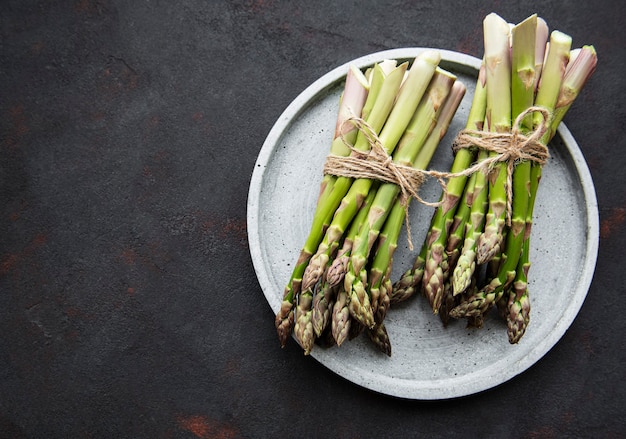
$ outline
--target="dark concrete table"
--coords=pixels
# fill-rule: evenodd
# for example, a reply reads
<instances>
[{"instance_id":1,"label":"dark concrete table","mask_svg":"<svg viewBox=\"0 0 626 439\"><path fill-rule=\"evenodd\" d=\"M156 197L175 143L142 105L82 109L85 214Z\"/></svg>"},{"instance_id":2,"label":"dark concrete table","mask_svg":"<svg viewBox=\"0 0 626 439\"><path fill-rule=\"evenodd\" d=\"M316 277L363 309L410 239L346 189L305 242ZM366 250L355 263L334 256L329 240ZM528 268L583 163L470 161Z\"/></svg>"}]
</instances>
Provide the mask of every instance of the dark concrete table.
<instances>
[{"instance_id":1,"label":"dark concrete table","mask_svg":"<svg viewBox=\"0 0 626 439\"><path fill-rule=\"evenodd\" d=\"M435 2L284 2L264 0L217 2L78 0L67 2L3 1L0 10L0 437L23 438L197 437L204 438L265 437L624 437L625 389L623 248L626 243L625 124L624 96L625 42L622 22L626 12L623 2ZM470 397L438 402L405 401L376 394L344 380L302 353L294 343L280 350L273 325L273 315L256 280L246 240L246 198L255 159L269 130L284 108L310 83L329 70L359 56L384 49L413 46L436 47L482 56L482 18L493 10L514 23L537 11L552 26L573 35L574 45L595 44L601 66L565 120L589 163L597 190L601 224L600 250L594 281L578 317L560 342L532 368L501 386Z\"/></svg>"}]
</instances>

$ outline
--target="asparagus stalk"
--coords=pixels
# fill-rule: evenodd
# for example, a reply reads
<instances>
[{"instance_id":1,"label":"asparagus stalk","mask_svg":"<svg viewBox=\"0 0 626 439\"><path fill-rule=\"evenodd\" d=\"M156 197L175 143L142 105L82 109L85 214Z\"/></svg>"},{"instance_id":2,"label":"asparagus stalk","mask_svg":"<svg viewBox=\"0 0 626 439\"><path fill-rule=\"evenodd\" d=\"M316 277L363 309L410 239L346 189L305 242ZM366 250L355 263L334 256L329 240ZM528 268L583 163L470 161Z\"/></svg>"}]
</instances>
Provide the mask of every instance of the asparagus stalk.
<instances>
[{"instance_id":1,"label":"asparagus stalk","mask_svg":"<svg viewBox=\"0 0 626 439\"><path fill-rule=\"evenodd\" d=\"M403 63L390 72L385 78L366 121L375 134L379 134L387 118L390 117L390 113L406 72L407 64ZM339 225L332 230L330 225L324 233L317 236L315 247L302 276L302 289L312 288L322 274L333 250L337 240L344 234ZM351 213L357 208L365 197L357 198L356 194L360 186L355 186L354 193L348 193L352 188L353 179L348 177L337 177L332 191L325 204L325 210L336 224L338 215L341 219L341 226L346 227L345 223L349 223L352 217ZM358 131L357 137L354 148L360 151L368 152L370 146L367 136L363 131ZM347 200L352 200L353 209L345 213Z\"/></svg>"},{"instance_id":2,"label":"asparagus stalk","mask_svg":"<svg viewBox=\"0 0 626 439\"><path fill-rule=\"evenodd\" d=\"M379 305L375 317L375 322L382 322L391 301L398 303L398 296L393 297L395 288L393 288L390 279L393 262L393 256L398 244L398 239L410 200L405 205L398 200L396 200L381 232L377 248L370 269L370 290L380 289ZM441 107L436 124L420 151L413 164L414 168L424 169L428 166L437 146L445 135L456 111L466 92L466 88L461 82L457 81L453 85L447 98Z\"/></svg>"},{"instance_id":3,"label":"asparagus stalk","mask_svg":"<svg viewBox=\"0 0 626 439\"><path fill-rule=\"evenodd\" d=\"M537 90L543 68L543 62L544 64L546 46L549 35L549 31L547 23L541 17L537 17L537 24L535 36L535 70L534 89Z\"/></svg>"},{"instance_id":4,"label":"asparagus stalk","mask_svg":"<svg viewBox=\"0 0 626 439\"><path fill-rule=\"evenodd\" d=\"M541 174L535 171L541 167L534 164L535 172L531 168L530 183L530 197L526 214L522 252L518 262L515 278L509 293L506 309L507 332L510 344L516 344L523 335L529 322L530 304L527 279L530 266L530 237L533 219L533 211L534 203Z\"/></svg>"},{"instance_id":5,"label":"asparagus stalk","mask_svg":"<svg viewBox=\"0 0 626 439\"><path fill-rule=\"evenodd\" d=\"M541 167L534 162L531 166L530 189L530 197L526 220L524 243L516 272L516 276L512 285L509 289L508 298L505 304L503 300L497 302L500 313L507 322L509 342L517 343L522 336L529 321L530 303L528 299L527 277L530 266L529 252L530 248L530 234L532 225L534 201L538 184L541 177ZM535 46L535 74L534 87L536 92L539 83L545 57L546 44L548 39L548 27L545 21L538 17L537 22ZM494 276L498 275L496 268Z\"/></svg>"},{"instance_id":6,"label":"asparagus stalk","mask_svg":"<svg viewBox=\"0 0 626 439\"><path fill-rule=\"evenodd\" d=\"M387 154L392 154L399 140L407 126L433 75L441 57L439 52L430 50L421 53L415 60L398 94L392 109L380 133L379 138L381 144ZM324 237L316 253L311 259L303 278L303 289L315 284L324 271L329 260L329 255L343 235L373 184L373 179L359 178L354 181L343 198Z\"/></svg>"},{"instance_id":7,"label":"asparagus stalk","mask_svg":"<svg viewBox=\"0 0 626 439\"><path fill-rule=\"evenodd\" d=\"M423 290L435 314L439 312L445 284L444 272L447 262L447 255L445 251L448 236L449 228L452 223L456 208L464 190L467 179L466 175L451 178L443 197L443 202L436 212L431 224L427 245L428 249L426 254L422 284ZM487 106L488 88L483 87L485 83L481 83L480 76L472 105L472 111L467 122L468 128L473 128L478 125L482 126ZM462 172L467 168L475 156L475 151L466 148L457 152L451 168L452 173ZM486 75L488 71L485 58L485 69L480 70Z\"/></svg>"},{"instance_id":8,"label":"asparagus stalk","mask_svg":"<svg viewBox=\"0 0 626 439\"><path fill-rule=\"evenodd\" d=\"M529 266L522 264L518 269L518 275L512 286L507 305L507 333L510 344L516 344L523 336L530 320L530 303L526 277L526 273Z\"/></svg>"},{"instance_id":9,"label":"asparagus stalk","mask_svg":"<svg viewBox=\"0 0 626 439\"><path fill-rule=\"evenodd\" d=\"M572 41L570 36L555 30L550 34L550 43L535 100L535 105L546 108L551 114L555 111L563 82L567 64L568 64ZM537 126L544 122L541 114L535 113L533 119L534 126ZM543 144L547 144L552 135L551 130L547 130L542 139Z\"/></svg>"},{"instance_id":10,"label":"asparagus stalk","mask_svg":"<svg viewBox=\"0 0 626 439\"><path fill-rule=\"evenodd\" d=\"M385 222L400 191L400 187L392 183L383 183L379 188L368 214L367 220L363 222L356 239L345 281L345 289L350 293L350 310L354 318L369 327L367 322L374 323L370 317L362 314L369 311L365 302L369 299L370 308L374 314L378 304L376 298L368 294L367 275L368 268L366 265L372 248L380 233L381 228ZM436 122L438 113L456 80L456 76L438 68L433 77L426 92L393 155L394 163L406 166L412 166L424 142L433 129Z\"/></svg>"},{"instance_id":11,"label":"asparagus stalk","mask_svg":"<svg viewBox=\"0 0 626 439\"><path fill-rule=\"evenodd\" d=\"M388 356L391 356L391 344L389 336L384 323L379 323L381 324L376 324L373 328L369 328L367 332L370 339L374 344L377 348L380 351Z\"/></svg>"},{"instance_id":12,"label":"asparagus stalk","mask_svg":"<svg viewBox=\"0 0 626 439\"><path fill-rule=\"evenodd\" d=\"M559 95L556 102L551 124L550 137L554 136L558 127L564 116L578 96L580 92L595 70L597 63L597 54L595 48L590 45L582 47L573 61L568 64Z\"/></svg>"},{"instance_id":13,"label":"asparagus stalk","mask_svg":"<svg viewBox=\"0 0 626 439\"><path fill-rule=\"evenodd\" d=\"M524 229L519 226L522 209L525 209L523 215L524 225L526 221L526 210L534 208L531 204L535 199L535 194L529 192L528 182L540 178L541 165L533 165L522 184L522 178L516 183L514 178L513 216L518 218L516 224L507 235L507 249L497 277L495 278L477 294L455 308L451 313L456 318L480 314L484 314L502 295L505 289L514 279L524 239ZM556 104L568 59L571 46L571 37L559 31L552 31L549 48L535 100L535 105L545 108L548 112L552 113ZM533 128L544 122L541 114L533 113ZM547 129L541 140L546 146L552 133ZM515 172L525 172L526 166L517 165ZM525 203L525 208L521 205Z\"/></svg>"},{"instance_id":14,"label":"asparagus stalk","mask_svg":"<svg viewBox=\"0 0 626 439\"><path fill-rule=\"evenodd\" d=\"M537 25L537 15L534 14L512 28L511 33L511 107L512 120L516 118L533 105L535 93L535 80L537 76L535 68L536 63L535 50L537 39L536 35ZM532 115L528 114L522 121L522 132L527 133L532 127Z\"/></svg>"},{"instance_id":15,"label":"asparagus stalk","mask_svg":"<svg viewBox=\"0 0 626 439\"><path fill-rule=\"evenodd\" d=\"M523 252L518 265L517 274L508 302L507 322L509 343L517 343L521 339L529 322L530 304L527 283L527 279L530 266L530 239L533 221L533 209L541 174L541 166L534 165L531 173L531 198L527 215ZM571 54L560 89L551 125L550 139L554 136L559 123L594 71L597 63L597 55L593 46L585 46L573 56Z\"/></svg>"},{"instance_id":16,"label":"asparagus stalk","mask_svg":"<svg viewBox=\"0 0 626 439\"><path fill-rule=\"evenodd\" d=\"M484 229L484 222L488 196L487 177L485 172L479 170L474 175L475 178L469 220L462 249L452 273L452 288L454 297L466 291L473 279L476 267L476 252L477 242ZM481 150L478 155L478 162L486 159L488 154L485 150Z\"/></svg>"},{"instance_id":17,"label":"asparagus stalk","mask_svg":"<svg viewBox=\"0 0 626 439\"><path fill-rule=\"evenodd\" d=\"M484 38L485 60L487 79L487 108L486 117L489 132L504 133L509 132L511 127L511 84L510 35L510 27L508 23L495 13L491 13L484 19ZM485 218L485 228L478 240L477 249L477 262L481 264L487 262L498 251L502 237L501 233L504 226L507 205L506 198L506 163L499 161L489 175L489 196L488 211ZM492 151L491 155L497 154Z\"/></svg>"},{"instance_id":18,"label":"asparagus stalk","mask_svg":"<svg viewBox=\"0 0 626 439\"><path fill-rule=\"evenodd\" d=\"M439 237L441 242L446 241L447 226L451 221L450 217L454 214L458 201L462 195L468 177L462 176L450 178L447 187L440 200L440 205L436 210L431 221L427 235L422 247L411 268L407 270L393 286L391 303L398 303L409 298L418 290L424 278L426 259L431 257L432 253L431 246ZM485 68L483 63L479 71L469 115L466 124L466 129L482 130L485 116L486 98ZM465 170L475 158L475 151L465 147L457 152L451 167L451 172L456 174ZM437 270L437 263L430 262L431 270L427 276L433 276L433 271Z\"/></svg>"},{"instance_id":19,"label":"asparagus stalk","mask_svg":"<svg viewBox=\"0 0 626 439\"><path fill-rule=\"evenodd\" d=\"M317 205L309 235L303 247L284 292L281 307L275 318L275 323L280 343L284 347L291 332L294 322L294 315L293 306L300 289L302 276L310 258L317 246L330 221L329 212L333 209L327 207L326 203L333 188L336 177L328 175L322 179ZM336 155L347 156L350 152L344 143L344 139L348 142L354 142L357 137L358 130L346 123L350 113L361 114L367 105L367 101L374 101L380 89L379 85L384 75L383 67L378 67L371 86L368 91L367 81L359 70L355 68L350 68L347 74L339 110L334 138L331 147L330 153Z\"/></svg>"},{"instance_id":20,"label":"asparagus stalk","mask_svg":"<svg viewBox=\"0 0 626 439\"><path fill-rule=\"evenodd\" d=\"M314 333L312 329L312 311L311 307L314 287L318 284L322 271L312 280L307 281L307 273L310 269L315 258L328 260L338 244L326 245L323 240L317 249L317 253L311 257L311 252L306 252L310 259L298 264L303 267L302 278L297 280L300 288L295 316L294 335L306 354L314 347ZM379 85L377 95L365 102L364 108L368 123L375 134L380 131L390 113L402 83L407 66L406 63L392 69L385 77ZM327 223L332 216L333 219L342 206L336 207L351 185L353 179L345 177L339 177L334 180L332 191L323 200L321 210ZM360 151L367 151L369 147L369 141L363 131L358 130L354 148ZM322 231L314 236L310 235L305 246L308 250L313 248L314 243L319 241L322 233L326 239L329 229L325 227L326 233ZM374 70L375 78L380 77L385 73L382 65L377 65ZM287 338L286 328L279 332L279 336ZM396 66L394 64L386 65L387 67ZM324 247L324 251L320 251L320 247ZM324 265L317 263L324 268L326 261Z\"/></svg>"},{"instance_id":21,"label":"asparagus stalk","mask_svg":"<svg viewBox=\"0 0 626 439\"><path fill-rule=\"evenodd\" d=\"M467 232L471 230L470 216L472 207L474 203L476 184L478 173L473 173L467 181L463 197L456 210L452 224L449 231L449 236L445 247L446 257L445 262L442 266L443 277L444 281L443 296L439 310L439 316L445 327L449 320L449 312L457 303L457 298L454 293L453 282L453 273L460 257L464 242ZM479 160L481 156L479 153Z\"/></svg>"},{"instance_id":22,"label":"asparagus stalk","mask_svg":"<svg viewBox=\"0 0 626 439\"><path fill-rule=\"evenodd\" d=\"M468 220L469 220L474 197L475 186L477 174L473 173L470 177L466 185L463 197L456 210L452 224L449 231L449 235L446 246L447 260L450 269L456 266L466 232L469 227Z\"/></svg>"},{"instance_id":23,"label":"asparagus stalk","mask_svg":"<svg viewBox=\"0 0 626 439\"><path fill-rule=\"evenodd\" d=\"M332 334L337 346L341 346L343 342L347 339L351 324L350 313L348 307L348 296L342 285L340 283L336 300L333 306L331 325Z\"/></svg>"},{"instance_id":24,"label":"asparagus stalk","mask_svg":"<svg viewBox=\"0 0 626 439\"><path fill-rule=\"evenodd\" d=\"M338 272L342 266L341 261L347 261L354 238L367 215L367 213L376 193L375 191L370 191L359 212L355 217L344 240L339 254L333 261L333 265L329 268L322 279L322 285L313 297L312 325L315 332L318 337L322 334L328 323L330 318L330 313L336 292L336 288L340 281L335 278L343 275ZM339 265L334 263L339 261Z\"/></svg>"}]
</instances>

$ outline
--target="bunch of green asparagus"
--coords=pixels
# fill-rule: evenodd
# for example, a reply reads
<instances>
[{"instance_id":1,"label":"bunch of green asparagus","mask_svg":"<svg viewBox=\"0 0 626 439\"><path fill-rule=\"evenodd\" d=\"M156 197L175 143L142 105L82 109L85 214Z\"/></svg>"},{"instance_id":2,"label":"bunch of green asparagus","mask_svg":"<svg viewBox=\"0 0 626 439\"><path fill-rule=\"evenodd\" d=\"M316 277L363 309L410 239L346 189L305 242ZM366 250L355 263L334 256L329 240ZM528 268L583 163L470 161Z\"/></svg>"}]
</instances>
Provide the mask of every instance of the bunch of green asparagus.
<instances>
[{"instance_id":1,"label":"bunch of green asparagus","mask_svg":"<svg viewBox=\"0 0 626 439\"><path fill-rule=\"evenodd\" d=\"M316 342L325 345L340 345L346 340L366 331L378 349L390 355L392 347L383 321L390 304L392 259L410 200L398 184L381 179L327 172L323 178L310 231L284 292L282 303L275 320L280 343L284 347L292 333L306 354L310 353ZM451 73L440 67L441 54L435 50L425 50L409 63L386 59L363 72L355 67L349 68L341 98L335 132L329 156L355 158L367 163L375 149L381 149L397 168L426 169L465 92L465 86Z\"/></svg>"},{"instance_id":2,"label":"bunch of green asparagus","mask_svg":"<svg viewBox=\"0 0 626 439\"><path fill-rule=\"evenodd\" d=\"M509 342L515 344L521 339L529 322L530 304L527 279L530 266L530 241L534 205L541 176L543 160L537 159L498 160L503 155L488 148L469 145L457 151L450 169L450 179L434 214L422 248L414 263L394 285L391 297L392 304L405 300L419 290L424 294L433 310L446 325L450 318L467 318L468 325L480 327L488 311L494 307L506 321ZM484 19L484 56L466 126L468 133L478 138L482 133L495 135L518 132L526 138L536 136L539 146L547 147L563 117L595 69L597 58L593 45L571 50L572 38L556 29L550 33L544 20L534 15L515 25L510 24L493 12ZM488 161L490 166L477 166ZM476 172L463 172L472 167Z\"/></svg>"}]
</instances>

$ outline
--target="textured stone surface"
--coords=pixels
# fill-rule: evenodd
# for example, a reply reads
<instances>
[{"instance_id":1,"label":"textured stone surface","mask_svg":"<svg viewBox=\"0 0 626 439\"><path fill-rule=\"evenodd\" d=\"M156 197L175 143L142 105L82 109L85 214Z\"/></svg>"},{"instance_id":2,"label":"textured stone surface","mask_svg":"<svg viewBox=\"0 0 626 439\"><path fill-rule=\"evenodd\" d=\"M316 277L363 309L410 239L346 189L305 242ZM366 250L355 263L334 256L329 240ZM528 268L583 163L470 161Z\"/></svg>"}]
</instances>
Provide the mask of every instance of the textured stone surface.
<instances>
[{"instance_id":1,"label":"textured stone surface","mask_svg":"<svg viewBox=\"0 0 626 439\"><path fill-rule=\"evenodd\" d=\"M449 4L434 1L284 2L265 0L202 2L83 0L60 2L6 0L0 6L0 332L0 436L17 438L96 437L360 437L443 436L492 437L618 437L624 435L624 321L617 311L625 307L622 252L626 239L626 187L621 173L626 162L624 112L620 93L625 87L624 4L618 1L517 3L468 1ZM246 202L252 168L267 133L287 105L314 80L338 65L371 52L407 46L436 47L482 56L482 18L493 10L514 23L537 11L551 26L573 35L574 45L595 44L601 66L565 120L586 157L596 186L601 220L600 249L594 281L580 313L565 336L542 360L514 380L475 396L443 402L408 401L381 396L342 379L311 358L305 358L294 342L280 350L273 325L273 315L256 279L247 243Z\"/></svg>"}]
</instances>

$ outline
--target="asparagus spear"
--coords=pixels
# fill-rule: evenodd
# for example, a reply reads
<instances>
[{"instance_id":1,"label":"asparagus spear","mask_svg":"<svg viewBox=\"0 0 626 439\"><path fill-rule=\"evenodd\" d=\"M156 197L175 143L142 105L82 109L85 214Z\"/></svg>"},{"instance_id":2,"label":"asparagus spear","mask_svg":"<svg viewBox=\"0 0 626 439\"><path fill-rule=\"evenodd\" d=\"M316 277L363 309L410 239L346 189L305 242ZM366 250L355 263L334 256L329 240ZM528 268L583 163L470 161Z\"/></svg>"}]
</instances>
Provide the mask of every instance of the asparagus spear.
<instances>
[{"instance_id":1,"label":"asparagus spear","mask_svg":"<svg viewBox=\"0 0 626 439\"><path fill-rule=\"evenodd\" d=\"M537 17L537 24L535 36L535 71L534 88L536 92L538 87L545 58L546 43L547 43L549 35L549 30L546 21L540 17Z\"/></svg>"},{"instance_id":2,"label":"asparagus spear","mask_svg":"<svg viewBox=\"0 0 626 439\"><path fill-rule=\"evenodd\" d=\"M467 181L462 200L457 207L452 224L449 231L445 250L446 254L445 262L442 266L442 270L444 282L443 295L439 310L439 316L444 326L449 322L449 311L455 307L459 298L455 296L453 285L453 273L459 260L467 232L471 232L471 224L470 220L471 210L474 203L476 188L476 182L478 173L473 173ZM479 161L481 156L479 152Z\"/></svg>"},{"instance_id":3,"label":"asparagus spear","mask_svg":"<svg viewBox=\"0 0 626 439\"><path fill-rule=\"evenodd\" d=\"M407 126L433 75L441 57L439 52L430 50L421 53L415 60L398 94L392 109L379 136L380 143L387 154L392 154L399 140ZM343 235L373 184L373 179L360 178L354 180L341 202L325 235L316 253L311 259L303 278L303 289L315 284L324 271L329 260L329 255Z\"/></svg>"},{"instance_id":4,"label":"asparagus spear","mask_svg":"<svg viewBox=\"0 0 626 439\"><path fill-rule=\"evenodd\" d=\"M360 188L357 184L353 189L353 179L348 177L337 177L331 193L328 197L325 209L335 223L339 222L342 224L326 228L322 240L320 235L316 241L316 247L304 271L302 279L302 289L312 288L322 274L336 243L336 240L341 238L343 231L342 227L346 227L352 218L353 213L366 196L356 198ZM408 65L403 63L386 75L373 105L371 112L366 121L375 134L379 134L387 118L388 118L401 85ZM354 148L365 152L369 151L370 147L367 135L362 130L358 132ZM347 212L348 207L353 208ZM360 195L365 191L361 190ZM342 221L337 220L338 216Z\"/></svg>"},{"instance_id":5,"label":"asparagus spear","mask_svg":"<svg viewBox=\"0 0 626 439\"><path fill-rule=\"evenodd\" d=\"M339 253L327 271L322 279L322 285L313 297L313 303L312 322L314 331L318 337L322 334L330 318L330 313L336 292L336 288L340 281L336 278L344 276L339 272L341 267L341 261L348 259L354 238L365 218L376 193L375 191L370 191L363 205L354 219L345 238ZM339 265L334 263L339 261Z\"/></svg>"},{"instance_id":6,"label":"asparagus spear","mask_svg":"<svg viewBox=\"0 0 626 439\"><path fill-rule=\"evenodd\" d=\"M486 118L489 132L504 133L509 132L511 127L511 66L509 37L510 39L510 27L508 23L495 13L491 13L484 19L484 41L487 82L487 107ZM488 211L485 217L485 229L478 239L476 261L480 264L487 262L498 251L502 237L501 233L505 223L506 205L506 163L500 162L495 165L489 176L488 192L489 196ZM497 154L492 151L491 155Z\"/></svg>"},{"instance_id":7,"label":"asparagus spear","mask_svg":"<svg viewBox=\"0 0 626 439\"><path fill-rule=\"evenodd\" d=\"M440 237L442 243L447 239L444 233L448 231L446 225L451 222L450 218L454 213L468 178L462 175L450 179L440 201L440 205L436 210L431 221L427 235L422 247L411 268L407 270L393 286L391 303L398 303L409 298L418 290L424 278L426 258L432 256L431 245ZM474 94L466 125L466 129L478 130L482 129L485 116L486 98L485 75L484 62L479 70ZM475 151L465 147L456 153L451 169L451 173L460 173L468 167L475 157ZM432 276L432 271L428 276Z\"/></svg>"},{"instance_id":8,"label":"asparagus spear","mask_svg":"<svg viewBox=\"0 0 626 439\"><path fill-rule=\"evenodd\" d=\"M388 309L388 302L391 303L394 292L390 279L393 261L393 256L398 244L398 239L410 200L407 200L406 205L396 200L381 232L377 248L370 269L370 290L380 289L379 305L375 317L375 322L382 322ZM414 167L424 169L428 166L436 148L445 135L454 116L466 92L466 88L461 82L457 81L453 85L447 98L441 107L436 124L415 160Z\"/></svg>"},{"instance_id":9,"label":"asparagus spear","mask_svg":"<svg viewBox=\"0 0 626 439\"><path fill-rule=\"evenodd\" d=\"M514 279L523 243L524 234L518 225L507 234L507 249L497 277L493 280L477 294L455 308L452 313L455 318L485 313L501 296L506 288ZM550 44L535 101L535 105L543 107L550 113L554 110L560 90L571 47L571 37L559 31L553 31L550 38ZM535 194L529 193L528 182L540 178L541 165L534 165L531 172L536 173L531 177L530 173L525 179L526 189L519 183L520 189L514 188L513 213L516 217L516 206L521 213L523 199L526 205L525 210L534 208L529 204L529 200L534 203ZM533 128L544 122L541 114L533 113ZM547 129L541 140L546 146L552 133ZM516 171L521 168L520 173L525 167L518 165ZM524 211L523 217L526 224L526 211Z\"/></svg>"},{"instance_id":10,"label":"asparagus spear","mask_svg":"<svg viewBox=\"0 0 626 439\"><path fill-rule=\"evenodd\" d=\"M323 178L317 205L309 235L300 253L298 260L283 294L283 300L275 319L275 323L280 343L284 347L291 332L294 322L294 312L293 308L296 297L300 290L302 276L310 258L330 221L329 212L331 208L326 207L326 202L333 187L336 178L329 175ZM367 104L366 100L374 101L380 89L379 85L384 75L383 67L378 67L368 94L368 86L366 80L358 69L350 68L347 74L339 110L335 133L330 152L332 154L347 156L350 152L345 145L343 139L349 142L354 142L357 137L357 128L350 129L346 122L349 112L360 114Z\"/></svg>"},{"instance_id":11,"label":"asparagus spear","mask_svg":"<svg viewBox=\"0 0 626 439\"><path fill-rule=\"evenodd\" d=\"M472 203L470 209L470 215L468 224L462 249L452 273L452 285L453 295L458 295L465 291L469 286L473 278L476 267L476 252L477 242L484 229L484 224L485 212L487 204L487 176L481 169L473 175L474 179L474 183ZM485 150L481 150L478 155L478 162L486 159L488 154Z\"/></svg>"},{"instance_id":12,"label":"asparagus spear","mask_svg":"<svg viewBox=\"0 0 626 439\"><path fill-rule=\"evenodd\" d=\"M473 173L467 182L462 200L457 207L449 232L449 236L446 245L447 261L450 268L454 268L457 264L464 238L469 227L468 220L470 218L471 208L474 198L475 185L477 174ZM444 273L445 277L449 277L448 273Z\"/></svg>"},{"instance_id":13,"label":"asparagus spear","mask_svg":"<svg viewBox=\"0 0 626 439\"><path fill-rule=\"evenodd\" d=\"M369 327L374 323L373 316L366 315L370 310L374 315L377 305L376 298L368 294L367 283L367 262L372 248L400 191L400 187L393 183L384 183L379 188L368 214L367 220L363 222L356 238L345 280L345 288L350 294L350 310L354 318ZM441 69L437 69L423 98L417 108L413 117L393 154L393 162L400 165L412 166L425 140L434 128L439 110L447 97L456 79L454 75ZM428 163L420 163L419 168L423 169ZM365 303L369 301L369 309Z\"/></svg>"},{"instance_id":14,"label":"asparagus spear","mask_svg":"<svg viewBox=\"0 0 626 439\"><path fill-rule=\"evenodd\" d=\"M367 332L370 339L378 349L380 351L388 356L391 356L391 344L389 336L384 323L379 323L381 324L377 324L372 328L368 328Z\"/></svg>"},{"instance_id":15,"label":"asparagus spear","mask_svg":"<svg viewBox=\"0 0 626 439\"><path fill-rule=\"evenodd\" d=\"M329 232L329 221L342 209L339 204L351 185L353 179L346 177L337 177L329 194L318 203L317 209L323 219L324 228L313 228L305 244L305 250L301 254L291 279L286 289L280 311L276 317L276 324L281 345L285 344L290 331L294 327L296 340L300 343L306 354L313 346L312 331L308 330L312 315L310 306L312 302L313 289L317 283L330 256L336 249L336 242L329 245L324 241L320 242L322 235L325 239ZM366 101L363 110L367 110L365 114L367 122L374 133L379 133L389 114L396 99L407 67L406 63L394 68L386 75L381 64L375 65L373 81L382 79L376 94ZM357 133L354 148L360 151L366 151L370 148L367 136L360 129ZM306 276L313 262L317 262L316 277ZM298 300L297 313L294 317L292 310L296 296ZM304 296L304 300L300 304L299 296ZM324 260L323 264L318 261Z\"/></svg>"},{"instance_id":16,"label":"asparagus spear","mask_svg":"<svg viewBox=\"0 0 626 439\"><path fill-rule=\"evenodd\" d=\"M340 283L336 300L333 306L331 325L332 335L338 347L347 339L351 324L350 314L348 308L348 296L342 285Z\"/></svg>"},{"instance_id":17,"label":"asparagus spear","mask_svg":"<svg viewBox=\"0 0 626 439\"><path fill-rule=\"evenodd\" d=\"M597 54L595 48L589 44L580 49L575 59L568 64L559 95L556 102L551 124L551 137L555 135L558 126L580 92L595 70L597 63Z\"/></svg>"},{"instance_id":18,"label":"asparagus spear","mask_svg":"<svg viewBox=\"0 0 626 439\"><path fill-rule=\"evenodd\" d=\"M423 290L435 314L439 312L445 282L444 273L444 268L447 263L447 256L445 249L449 230L458 202L462 195L467 181L467 176L451 177L443 197L443 202L436 212L431 224L427 245L428 249L426 253L422 283ZM473 128L478 125L482 125L487 107L484 100L488 95L488 90L480 82L480 78L477 87L470 115L467 122L468 127ZM460 172L466 169L474 157L475 152L467 147L457 152L451 169L452 173ZM487 73L489 69L485 68L482 72Z\"/></svg>"},{"instance_id":19,"label":"asparagus spear","mask_svg":"<svg viewBox=\"0 0 626 439\"><path fill-rule=\"evenodd\" d=\"M521 256L517 268L515 280L509 289L507 301L500 299L497 303L500 315L507 321L509 341L514 344L520 339L524 332L529 320L530 302L525 300L528 298L527 277L530 266L529 253L530 247L529 240L533 214L534 198L541 174L541 167L534 162L531 167L530 193L531 197L527 214L524 243ZM545 56L546 43L548 38L548 26L544 20L538 17L535 39L535 73L534 86L535 92L539 84ZM493 273L492 277L497 276L498 269L496 265L499 261L499 257L494 259L491 269Z\"/></svg>"},{"instance_id":20,"label":"asparagus spear","mask_svg":"<svg viewBox=\"0 0 626 439\"><path fill-rule=\"evenodd\" d=\"M507 332L510 344L515 344L520 340L524 333L529 321L530 303L528 292L527 279L530 266L530 235L533 219L533 208L540 177L540 173L532 171L531 167L530 186L530 197L526 214L522 252L516 268L516 274L507 299L506 310ZM540 168L537 164L533 168Z\"/></svg>"},{"instance_id":21,"label":"asparagus spear","mask_svg":"<svg viewBox=\"0 0 626 439\"><path fill-rule=\"evenodd\" d=\"M540 165L534 165L531 171L531 198L527 215L523 252L518 265L517 274L509 297L507 319L508 334L510 343L517 343L522 337L529 322L530 302L528 294L527 279L530 266L529 252L530 248L530 239L533 221L533 207L541 175L541 169ZM594 71L597 63L597 55L593 46L584 46L577 54L575 58L571 56L560 89L551 125L550 139L554 136L559 123Z\"/></svg>"}]
</instances>

